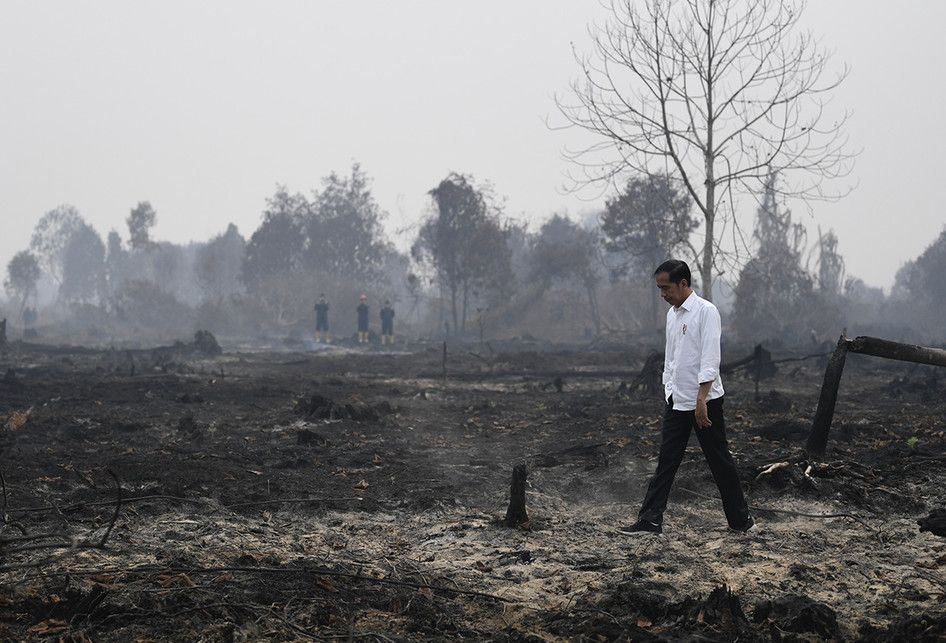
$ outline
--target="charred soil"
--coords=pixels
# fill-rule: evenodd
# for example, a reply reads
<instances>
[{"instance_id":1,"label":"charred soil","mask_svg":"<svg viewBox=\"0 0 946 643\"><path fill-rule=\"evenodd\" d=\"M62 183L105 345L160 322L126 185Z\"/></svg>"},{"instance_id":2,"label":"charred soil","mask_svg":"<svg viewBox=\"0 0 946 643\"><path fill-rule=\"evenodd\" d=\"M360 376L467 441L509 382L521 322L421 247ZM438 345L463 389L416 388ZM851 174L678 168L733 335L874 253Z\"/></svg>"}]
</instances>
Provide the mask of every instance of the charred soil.
<instances>
[{"instance_id":1,"label":"charred soil","mask_svg":"<svg viewBox=\"0 0 946 643\"><path fill-rule=\"evenodd\" d=\"M3 477L3 523L0 535L0 639L139 640L467 639L530 640L939 640L946 635L946 547L940 510L946 507L946 378L933 367L912 367L852 356L845 372L827 456L815 461L802 452L824 369L812 360L792 363L764 382L758 401L754 382L734 376L725 379L727 432L759 528L744 534L727 530L716 488L694 437L678 474L662 534L623 535L617 529L634 518L659 447L660 398L629 385L648 357L633 351L451 352L444 379L441 348L394 350L336 348L316 353L223 353L177 349L140 353L11 344L0 360L0 471ZM527 465L526 522L513 529L505 524L512 472L517 464Z\"/></svg>"}]
</instances>

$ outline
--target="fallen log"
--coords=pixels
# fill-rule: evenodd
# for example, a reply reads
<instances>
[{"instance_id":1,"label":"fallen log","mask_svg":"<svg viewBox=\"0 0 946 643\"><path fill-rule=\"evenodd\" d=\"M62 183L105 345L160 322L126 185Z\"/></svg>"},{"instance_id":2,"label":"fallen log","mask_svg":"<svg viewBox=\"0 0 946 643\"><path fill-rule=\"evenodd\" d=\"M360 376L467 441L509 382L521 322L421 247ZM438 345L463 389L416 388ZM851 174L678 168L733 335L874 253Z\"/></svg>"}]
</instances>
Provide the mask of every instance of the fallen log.
<instances>
[{"instance_id":1,"label":"fallen log","mask_svg":"<svg viewBox=\"0 0 946 643\"><path fill-rule=\"evenodd\" d=\"M946 350L896 342L882 339L864 336L860 336L848 341L848 351L890 359L946 367Z\"/></svg>"},{"instance_id":2,"label":"fallen log","mask_svg":"<svg viewBox=\"0 0 946 643\"><path fill-rule=\"evenodd\" d=\"M829 361L825 374L817 408L805 449L810 455L823 455L825 452L838 394L839 385L848 352L861 354L902 361L946 367L946 350L896 342L882 339L864 336L848 339L842 335L839 339L837 346Z\"/></svg>"}]
</instances>

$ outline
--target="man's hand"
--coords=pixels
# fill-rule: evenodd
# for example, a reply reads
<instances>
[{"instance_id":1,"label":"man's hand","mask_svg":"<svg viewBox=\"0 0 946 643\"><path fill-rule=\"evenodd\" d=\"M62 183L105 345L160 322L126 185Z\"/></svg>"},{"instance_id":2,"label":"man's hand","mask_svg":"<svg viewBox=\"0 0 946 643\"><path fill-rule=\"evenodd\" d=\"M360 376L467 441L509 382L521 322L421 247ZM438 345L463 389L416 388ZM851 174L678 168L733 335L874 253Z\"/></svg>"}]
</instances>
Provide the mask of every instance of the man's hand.
<instances>
[{"instance_id":1,"label":"man's hand","mask_svg":"<svg viewBox=\"0 0 946 643\"><path fill-rule=\"evenodd\" d=\"M697 426L704 429L713 425L708 416L707 404L705 399L698 398L696 403L695 416Z\"/></svg>"}]
</instances>

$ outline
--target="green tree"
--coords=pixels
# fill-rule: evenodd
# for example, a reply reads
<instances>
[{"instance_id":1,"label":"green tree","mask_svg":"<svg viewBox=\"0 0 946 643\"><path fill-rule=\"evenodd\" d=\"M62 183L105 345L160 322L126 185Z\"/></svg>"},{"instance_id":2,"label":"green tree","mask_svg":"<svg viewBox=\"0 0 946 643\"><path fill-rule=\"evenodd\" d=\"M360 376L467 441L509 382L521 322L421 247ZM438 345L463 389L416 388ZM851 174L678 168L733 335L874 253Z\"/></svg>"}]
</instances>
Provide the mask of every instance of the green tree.
<instances>
[{"instance_id":1,"label":"green tree","mask_svg":"<svg viewBox=\"0 0 946 643\"><path fill-rule=\"evenodd\" d=\"M302 229L305 236L305 246L302 258L304 266L310 270L336 276L344 276L367 283L374 283L379 277L385 246L382 235L381 222L385 214L375 200L370 188L370 180L357 163L352 166L350 176L341 176L333 172L324 179L321 190L315 192L313 200L302 219Z\"/></svg>"},{"instance_id":2,"label":"green tree","mask_svg":"<svg viewBox=\"0 0 946 643\"><path fill-rule=\"evenodd\" d=\"M598 252L600 245L598 237L593 231L585 229L576 223L563 216L556 215L543 224L535 239L532 252L531 278L544 291L554 283L575 284L583 289L588 301L588 311L597 334L601 334L601 321L597 293L597 287L601 276L597 264Z\"/></svg>"},{"instance_id":3,"label":"green tree","mask_svg":"<svg viewBox=\"0 0 946 643\"><path fill-rule=\"evenodd\" d=\"M799 344L810 341L812 331L817 336L835 333L843 323L835 298L826 293L822 296L815 288L815 279L804 267L802 259L807 242L807 235L803 224L794 222L790 211L781 207L778 201L777 178L774 172L769 177L757 215L753 234L756 250L753 256L741 270L735 290L733 324L739 336L752 341L780 341Z\"/></svg>"},{"instance_id":4,"label":"green tree","mask_svg":"<svg viewBox=\"0 0 946 643\"><path fill-rule=\"evenodd\" d=\"M471 299L481 295L480 290L495 293L507 288L511 282L510 251L507 241L509 232L500 219L501 209L487 187L475 186L472 177L452 172L429 192L435 210L423 223L412 249L412 255L416 261L428 263L434 267L441 290L449 299L451 317L454 329L465 333Z\"/></svg>"},{"instance_id":5,"label":"green tree","mask_svg":"<svg viewBox=\"0 0 946 643\"><path fill-rule=\"evenodd\" d=\"M88 302L104 295L106 283L106 248L98 233L89 225L83 222L70 236L63 250L63 279L59 289L60 296L71 302Z\"/></svg>"},{"instance_id":6,"label":"green tree","mask_svg":"<svg viewBox=\"0 0 946 643\"><path fill-rule=\"evenodd\" d=\"M267 200L267 206L263 213L261 225L251 236L247 244L243 260L242 277L245 284L252 290L257 291L273 277L287 276L301 266L301 258L305 243L303 228L304 219L310 206L302 194L292 194L283 186L278 186L275 194Z\"/></svg>"},{"instance_id":7,"label":"green tree","mask_svg":"<svg viewBox=\"0 0 946 643\"><path fill-rule=\"evenodd\" d=\"M207 296L219 300L231 294L241 292L241 273L246 241L232 222L224 233L215 237L198 249L195 266L197 279Z\"/></svg>"},{"instance_id":8,"label":"green tree","mask_svg":"<svg viewBox=\"0 0 946 643\"><path fill-rule=\"evenodd\" d=\"M151 230L156 223L157 217L157 213L148 201L140 201L131 211L126 221L129 231L129 242L132 249L139 250L147 248L151 245L152 241L150 237Z\"/></svg>"},{"instance_id":9,"label":"green tree","mask_svg":"<svg viewBox=\"0 0 946 643\"><path fill-rule=\"evenodd\" d=\"M823 235L819 228L817 271L817 277L818 289L823 293L834 296L841 294L844 285L845 267L844 260L838 251L838 239L835 233L831 230Z\"/></svg>"},{"instance_id":10,"label":"green tree","mask_svg":"<svg viewBox=\"0 0 946 643\"><path fill-rule=\"evenodd\" d=\"M942 319L946 313L946 281L943 277L946 272L946 226L940 234L916 259L906 262L897 272L891 298L903 302L910 302L904 313L902 305L899 317L905 317L915 326L923 329L925 336L937 341L943 341Z\"/></svg>"},{"instance_id":11,"label":"green tree","mask_svg":"<svg viewBox=\"0 0 946 643\"><path fill-rule=\"evenodd\" d=\"M63 254L68 243L74 233L85 223L78 210L73 206L64 204L44 214L36 224L31 238L30 247L43 270L58 284L62 284L63 278Z\"/></svg>"},{"instance_id":12,"label":"green tree","mask_svg":"<svg viewBox=\"0 0 946 643\"><path fill-rule=\"evenodd\" d=\"M700 223L692 214L692 199L666 173L631 177L618 195L608 199L600 219L605 248L610 256L618 260L614 270L615 275L624 274L631 270L640 271L649 279L653 270L664 260L685 254L690 262L697 256L697 252L690 242L690 236ZM650 288L651 318L657 329L662 328L657 289Z\"/></svg>"},{"instance_id":13,"label":"green tree","mask_svg":"<svg viewBox=\"0 0 946 643\"><path fill-rule=\"evenodd\" d=\"M37 284L41 275L41 267L35 255L27 250L17 252L7 265L7 276L4 282L5 289L10 296L20 300L19 312L21 316L30 298L37 293Z\"/></svg>"}]
</instances>

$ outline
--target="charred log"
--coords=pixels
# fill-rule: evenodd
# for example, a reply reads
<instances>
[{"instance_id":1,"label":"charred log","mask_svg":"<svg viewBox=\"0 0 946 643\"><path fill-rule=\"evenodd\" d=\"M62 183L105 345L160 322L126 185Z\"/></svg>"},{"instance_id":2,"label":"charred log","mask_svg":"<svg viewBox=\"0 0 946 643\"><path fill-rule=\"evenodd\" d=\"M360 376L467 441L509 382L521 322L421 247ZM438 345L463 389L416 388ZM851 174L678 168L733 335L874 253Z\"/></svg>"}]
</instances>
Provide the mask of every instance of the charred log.
<instances>
[{"instance_id":1,"label":"charred log","mask_svg":"<svg viewBox=\"0 0 946 643\"><path fill-rule=\"evenodd\" d=\"M505 524L509 527L518 527L528 522L529 518L526 509L526 500L525 496L526 484L528 472L525 464L519 464L514 467L513 471L511 484L510 499L505 518Z\"/></svg>"},{"instance_id":2,"label":"charred log","mask_svg":"<svg viewBox=\"0 0 946 643\"><path fill-rule=\"evenodd\" d=\"M630 391L634 391L639 389L647 393L654 394L663 390L662 376L663 372L664 357L663 353L656 352L652 352L647 357L641 370L629 387Z\"/></svg>"},{"instance_id":3,"label":"charred log","mask_svg":"<svg viewBox=\"0 0 946 643\"><path fill-rule=\"evenodd\" d=\"M860 336L851 340L847 340L848 350L852 352L895 360L946 367L946 350L900 343L882 339L864 336Z\"/></svg>"},{"instance_id":4,"label":"charred log","mask_svg":"<svg viewBox=\"0 0 946 643\"><path fill-rule=\"evenodd\" d=\"M920 531L928 531L938 536L946 537L946 508L932 510L928 517L918 520Z\"/></svg>"}]
</instances>

